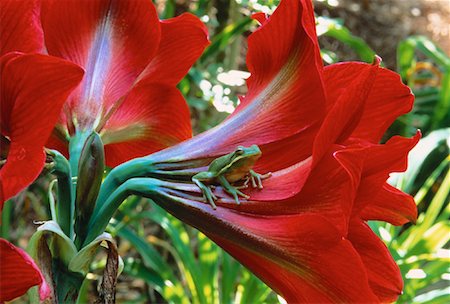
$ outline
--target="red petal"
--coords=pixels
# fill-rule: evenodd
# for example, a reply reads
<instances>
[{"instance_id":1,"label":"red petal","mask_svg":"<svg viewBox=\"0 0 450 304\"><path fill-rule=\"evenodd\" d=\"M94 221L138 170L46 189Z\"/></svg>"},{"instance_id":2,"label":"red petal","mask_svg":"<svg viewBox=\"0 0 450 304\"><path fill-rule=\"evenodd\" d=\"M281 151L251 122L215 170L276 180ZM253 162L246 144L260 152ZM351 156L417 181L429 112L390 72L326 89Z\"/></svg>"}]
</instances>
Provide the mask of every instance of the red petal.
<instances>
[{"instance_id":1,"label":"red petal","mask_svg":"<svg viewBox=\"0 0 450 304\"><path fill-rule=\"evenodd\" d=\"M403 286L402 276L398 267L384 244L372 231L365 223L354 220L350 226L348 238L352 243L359 254L366 268L371 288L378 297L380 302L387 303L391 303L395 301L402 292Z\"/></svg>"},{"instance_id":2,"label":"red petal","mask_svg":"<svg viewBox=\"0 0 450 304\"><path fill-rule=\"evenodd\" d=\"M301 209L301 202L297 199L292 197L298 193L303 187L307 181L311 170L312 159L310 158L305 161L279 171L273 172L270 178L263 180L263 189L250 188L240 190L251 197L247 200L243 200L242 204L236 204L233 198L220 187L216 187L215 194L219 199L217 205L226 207L241 212L262 215L282 215L299 213L299 209Z\"/></svg>"},{"instance_id":3,"label":"red petal","mask_svg":"<svg viewBox=\"0 0 450 304\"><path fill-rule=\"evenodd\" d=\"M1 87L2 89L0 92L1 100L0 123L0 131L3 136L10 136L10 121L11 113L13 109L15 101L15 98L7 98L5 93L2 85ZM2 76L5 69L6 65L14 59L19 57L24 54L17 52L11 52L7 54L0 57L0 72ZM1 81L1 77L0 80Z\"/></svg>"},{"instance_id":4,"label":"red petal","mask_svg":"<svg viewBox=\"0 0 450 304\"><path fill-rule=\"evenodd\" d=\"M115 113L108 121L101 136L106 144L105 149L107 165L113 167L132 158L144 156L173 145L192 136L191 129L189 108L180 92L173 86L168 86L160 84L156 85L139 85L135 87Z\"/></svg>"},{"instance_id":5,"label":"red petal","mask_svg":"<svg viewBox=\"0 0 450 304\"><path fill-rule=\"evenodd\" d=\"M295 135L302 136L302 146L311 147L315 132L310 129L317 130L324 115L325 100L322 83L321 74L322 67L315 29L312 6L310 1L287 0L282 2L278 8L265 24L249 37L248 65L252 75L248 82L249 92L233 115L220 125L165 153L164 157L175 156L179 159L196 158L208 156L215 156L231 152L239 145L249 146L253 144L262 145ZM294 164L304 159L295 159ZM303 136L301 132L306 132L308 136Z\"/></svg>"},{"instance_id":6,"label":"red petal","mask_svg":"<svg viewBox=\"0 0 450 304\"><path fill-rule=\"evenodd\" d=\"M0 3L0 18L1 22L0 31L0 56L12 51L29 52L39 52L43 50L43 46L44 40L39 18L39 0L33 0L21 1L13 0L2 0Z\"/></svg>"},{"instance_id":7,"label":"red petal","mask_svg":"<svg viewBox=\"0 0 450 304\"><path fill-rule=\"evenodd\" d=\"M316 135L318 129L314 128L309 128L292 136L266 144L261 145L259 146L262 152L262 156L255 166L255 171L260 172L277 171L289 167L305 160L312 155L312 146L304 143L311 143Z\"/></svg>"},{"instance_id":8,"label":"red petal","mask_svg":"<svg viewBox=\"0 0 450 304\"><path fill-rule=\"evenodd\" d=\"M322 120L324 112L324 97L321 72L322 67L317 40L312 6L310 1L292 1L288 0L282 2L272 16L248 38L248 46L247 65L251 75L247 82L248 86L248 93L241 101L241 103L225 124L231 130L235 124L240 124L239 133L230 137L229 141L238 140L237 136L251 138L253 143L260 144L287 137L308 129ZM304 145L312 144L304 141ZM246 136L241 135L245 132Z\"/></svg>"},{"instance_id":9,"label":"red petal","mask_svg":"<svg viewBox=\"0 0 450 304\"><path fill-rule=\"evenodd\" d=\"M290 78L299 74L308 73L308 80L312 83L317 83L321 88L321 77L322 61L319 50L315 28L314 13L311 1L286 0L281 2L278 7L270 18L248 38L248 45L247 66L252 75L248 82L250 95L255 96L268 87L274 90L273 86L279 89L285 87L285 82L290 82ZM275 84L273 79L278 78L283 78Z\"/></svg>"},{"instance_id":10,"label":"red petal","mask_svg":"<svg viewBox=\"0 0 450 304\"><path fill-rule=\"evenodd\" d=\"M69 158L68 143L69 145L68 141L64 140L61 139L54 134L56 132L53 132L50 136L46 144L45 145L47 148L56 150L61 153L67 158Z\"/></svg>"},{"instance_id":11,"label":"red petal","mask_svg":"<svg viewBox=\"0 0 450 304\"><path fill-rule=\"evenodd\" d=\"M407 166L407 156L409 151L416 145L420 138L420 131L413 138L405 138L398 136L392 138L382 145L373 145L363 150L365 157L364 166L356 204L354 208L354 213L358 213L361 209L371 205L371 201L378 193L388 178L391 172L401 172L406 170Z\"/></svg>"},{"instance_id":12,"label":"red petal","mask_svg":"<svg viewBox=\"0 0 450 304\"><path fill-rule=\"evenodd\" d=\"M388 184L385 184L381 190L368 202L361 212L360 216L365 220L376 220L388 222L394 225L402 225L408 222L415 222L417 218L417 208L413 197L395 188Z\"/></svg>"},{"instance_id":13,"label":"red petal","mask_svg":"<svg viewBox=\"0 0 450 304\"><path fill-rule=\"evenodd\" d=\"M191 201L175 202L176 201L157 200L164 208L182 220L194 226L206 234L261 278L290 302L304 301L309 302L361 302L366 301L375 302L376 298L369 287L364 267L358 255L347 241L343 240L336 229L323 217L319 215L303 214L287 216L259 216L246 213L241 213L220 207L214 210L208 205Z\"/></svg>"},{"instance_id":14,"label":"red petal","mask_svg":"<svg viewBox=\"0 0 450 304\"><path fill-rule=\"evenodd\" d=\"M386 172L385 179L388 179L388 173L395 172L404 172L407 168L407 156L409 151L417 144L421 137L421 132L417 131L416 135L411 138L406 138L399 136L395 136L389 139L385 144L379 145L374 145L367 150L367 159L364 170L364 175L367 176L377 174L381 171Z\"/></svg>"},{"instance_id":15,"label":"red petal","mask_svg":"<svg viewBox=\"0 0 450 304\"><path fill-rule=\"evenodd\" d=\"M50 290L41 272L30 256L24 251L1 238L0 239L0 302L10 301L24 294L30 288L36 285L40 285L39 291L41 300L50 297Z\"/></svg>"},{"instance_id":16,"label":"red petal","mask_svg":"<svg viewBox=\"0 0 450 304\"><path fill-rule=\"evenodd\" d=\"M259 13L255 13L251 15L251 18L258 21L261 24L259 25L263 25L268 19L268 18L267 14L266 14L262 12L257 12Z\"/></svg>"},{"instance_id":17,"label":"red petal","mask_svg":"<svg viewBox=\"0 0 450 304\"><path fill-rule=\"evenodd\" d=\"M73 1L44 0L42 6L42 23L45 34L45 41L49 54L58 56L67 59L78 64L86 69L86 75L78 90L71 97L70 105L72 113L81 129L92 127L103 111L107 111L111 105L128 92L138 76L144 69L156 52L159 44L160 36L159 21L154 7L151 1L129 1L107 0Z\"/></svg>"},{"instance_id":18,"label":"red petal","mask_svg":"<svg viewBox=\"0 0 450 304\"><path fill-rule=\"evenodd\" d=\"M378 303L377 299L368 285L366 273L359 257L348 241L342 239L338 244L322 250L312 250L304 261L299 260L298 263L304 263L300 271L291 265L285 265L281 266L272 260L264 257L261 251L253 252L237 246L226 239L212 237L212 239L283 297L289 303ZM300 232L296 244L301 247L305 243L298 240L304 235ZM316 233L319 238L323 234ZM302 272L300 275L297 271Z\"/></svg>"},{"instance_id":19,"label":"red petal","mask_svg":"<svg viewBox=\"0 0 450 304\"><path fill-rule=\"evenodd\" d=\"M186 13L177 17L161 21L161 40L157 54L139 77L140 81L147 83L162 83L171 85L175 85L186 75L188 71L202 53L205 47L209 44L207 28L198 18L190 14Z\"/></svg>"},{"instance_id":20,"label":"red petal","mask_svg":"<svg viewBox=\"0 0 450 304\"><path fill-rule=\"evenodd\" d=\"M82 77L83 72L78 66L54 57L42 55L23 55L9 61L2 70L1 78L2 94L1 98L2 112L1 118L2 134L6 128L11 139L11 144L6 164L0 169L0 182L2 190L1 203L15 195L31 183L39 174L44 164L45 157L43 148L56 122L63 104L73 88L78 84Z\"/></svg>"},{"instance_id":21,"label":"red petal","mask_svg":"<svg viewBox=\"0 0 450 304\"><path fill-rule=\"evenodd\" d=\"M341 92L335 103L331 106L315 140L313 150L314 158L314 162L317 163L323 155L335 143L340 143L347 139L349 136L358 125L365 107L366 100L369 95L377 73L381 69L377 65L364 65L364 68L360 70L358 76L353 78Z\"/></svg>"},{"instance_id":22,"label":"red petal","mask_svg":"<svg viewBox=\"0 0 450 304\"><path fill-rule=\"evenodd\" d=\"M353 202L358 190L359 177L364 159L355 161L351 166L345 163L345 158L354 159L357 152L348 150L345 154L341 152L337 159L329 155L323 158L320 164L311 170L312 162L311 158L304 162L281 171L274 172L271 177L263 181L264 190L252 189L245 189L241 191L250 196L249 200L237 205L228 194L223 194L216 191L215 194L223 199L218 201L217 205L240 212L248 214L269 216L280 215L292 215L304 213L318 214L324 216L340 230L342 235L346 235L348 222L352 213Z\"/></svg>"},{"instance_id":23,"label":"red petal","mask_svg":"<svg viewBox=\"0 0 450 304\"><path fill-rule=\"evenodd\" d=\"M365 103L365 108L359 123L351 135L353 137L359 137L372 142L378 143L384 133L397 117L408 112L412 109L414 98L409 88L402 83L399 75L387 69L380 68L375 78L370 92L367 96ZM332 107L337 101L339 97L353 80L358 78L361 74L369 65L364 63L350 62L330 65L324 68L324 79L327 90L328 107Z\"/></svg>"},{"instance_id":24,"label":"red petal","mask_svg":"<svg viewBox=\"0 0 450 304\"><path fill-rule=\"evenodd\" d=\"M356 196L359 179L361 160L355 157L357 150L350 150L345 152L341 152L338 156L334 157L330 155L323 157L320 163L314 168L305 185L299 194L290 199L296 201L298 212L314 212L325 216L345 235L347 230L348 220L350 217L353 206L354 197ZM355 163L350 166L346 159L353 159Z\"/></svg>"}]
</instances>

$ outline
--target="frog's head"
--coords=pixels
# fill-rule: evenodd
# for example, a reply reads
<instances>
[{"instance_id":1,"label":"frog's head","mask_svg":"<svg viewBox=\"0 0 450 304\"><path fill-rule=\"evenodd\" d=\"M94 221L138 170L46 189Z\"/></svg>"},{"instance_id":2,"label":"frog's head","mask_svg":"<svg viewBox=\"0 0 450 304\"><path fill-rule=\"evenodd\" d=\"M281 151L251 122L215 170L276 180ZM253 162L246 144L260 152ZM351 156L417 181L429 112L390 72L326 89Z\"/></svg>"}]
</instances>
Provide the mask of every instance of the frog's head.
<instances>
[{"instance_id":1,"label":"frog's head","mask_svg":"<svg viewBox=\"0 0 450 304\"><path fill-rule=\"evenodd\" d=\"M239 146L238 146L234 152L232 158L232 162L234 163L243 160L247 160L251 159L255 161L261 156L261 151L257 145L253 145L249 147Z\"/></svg>"}]
</instances>

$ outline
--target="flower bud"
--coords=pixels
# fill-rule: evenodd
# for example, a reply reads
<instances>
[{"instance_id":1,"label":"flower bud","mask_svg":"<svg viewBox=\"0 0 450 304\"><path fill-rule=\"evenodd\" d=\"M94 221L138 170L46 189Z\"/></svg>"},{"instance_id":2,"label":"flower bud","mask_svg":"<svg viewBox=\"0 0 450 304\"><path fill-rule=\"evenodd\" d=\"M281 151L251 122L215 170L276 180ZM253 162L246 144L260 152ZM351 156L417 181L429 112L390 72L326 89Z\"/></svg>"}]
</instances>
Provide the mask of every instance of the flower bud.
<instances>
[{"instance_id":1,"label":"flower bud","mask_svg":"<svg viewBox=\"0 0 450 304\"><path fill-rule=\"evenodd\" d=\"M80 157L78 168L78 174L76 190L76 199L75 203L76 213L75 226L77 237L76 243L81 244L87 233L86 229L97 199L102 180L105 167L104 147L99 134L94 132L87 138L83 147Z\"/></svg>"}]
</instances>

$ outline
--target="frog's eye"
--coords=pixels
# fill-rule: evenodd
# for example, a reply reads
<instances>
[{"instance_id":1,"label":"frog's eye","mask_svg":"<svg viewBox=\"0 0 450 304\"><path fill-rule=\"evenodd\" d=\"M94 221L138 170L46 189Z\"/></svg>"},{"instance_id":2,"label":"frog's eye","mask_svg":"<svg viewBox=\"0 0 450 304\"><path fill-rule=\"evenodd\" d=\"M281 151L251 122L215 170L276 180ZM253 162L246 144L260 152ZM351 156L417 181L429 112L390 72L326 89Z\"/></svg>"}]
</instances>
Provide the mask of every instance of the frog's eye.
<instances>
[{"instance_id":1,"label":"frog's eye","mask_svg":"<svg viewBox=\"0 0 450 304\"><path fill-rule=\"evenodd\" d=\"M237 148L236 150L236 154L239 155L245 154L243 153L245 152L243 148Z\"/></svg>"}]
</instances>

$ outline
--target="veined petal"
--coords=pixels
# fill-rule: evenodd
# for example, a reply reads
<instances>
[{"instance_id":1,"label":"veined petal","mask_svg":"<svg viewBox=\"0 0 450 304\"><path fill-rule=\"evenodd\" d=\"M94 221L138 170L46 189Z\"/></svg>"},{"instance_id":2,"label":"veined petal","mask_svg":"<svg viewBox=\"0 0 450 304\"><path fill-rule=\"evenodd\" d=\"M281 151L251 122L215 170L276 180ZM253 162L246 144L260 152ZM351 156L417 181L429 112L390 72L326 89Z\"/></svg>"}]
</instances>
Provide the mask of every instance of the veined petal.
<instances>
[{"instance_id":1,"label":"veined petal","mask_svg":"<svg viewBox=\"0 0 450 304\"><path fill-rule=\"evenodd\" d=\"M378 303L376 297L368 285L365 270L358 255L347 240L342 240L326 249L310 251L309 257L298 261L306 270L299 271L297 267L290 265L281 266L269 258L265 258L262 253L249 251L232 243L224 238L208 236L255 274L269 286L282 296L289 303ZM299 247L305 244L297 239L296 243ZM315 235L323 238L322 232ZM305 235L299 234L298 239ZM317 242L315 239L310 242Z\"/></svg>"},{"instance_id":2,"label":"veined petal","mask_svg":"<svg viewBox=\"0 0 450 304\"><path fill-rule=\"evenodd\" d=\"M287 82L291 76L298 76L294 68L307 69L311 69L310 81L316 80L321 86L321 78L322 60L320 55L315 26L314 13L311 1L301 0L283 0L270 18L261 23L264 24L252 34L248 39L249 48L247 58L247 66L252 75L248 81L249 93L255 95L271 86L279 88L279 86L283 87L283 83L279 82L273 84L273 79L280 78ZM243 105L247 102L243 100ZM262 21L260 17L258 20Z\"/></svg>"},{"instance_id":3,"label":"veined petal","mask_svg":"<svg viewBox=\"0 0 450 304\"><path fill-rule=\"evenodd\" d=\"M358 125L352 132L351 137L358 137L376 143L380 141L382 136L388 128L398 116L409 112L412 108L414 97L408 87L401 82L400 76L396 73L384 68L379 68L369 93L366 98L365 107ZM336 103L340 96L345 90L349 83L360 76L363 71L369 67L369 64L354 62L346 62L331 65L324 68L324 79L327 90L327 107L330 108Z\"/></svg>"},{"instance_id":4,"label":"veined petal","mask_svg":"<svg viewBox=\"0 0 450 304\"><path fill-rule=\"evenodd\" d=\"M407 166L407 154L417 143L422 135L418 132L413 138L405 138L398 136L394 136L384 144L380 145L372 145L364 149L363 152L365 159L361 180L355 205L353 211L355 214L371 204L372 199L376 197L388 178L390 173L395 172L401 172L406 170ZM396 206L392 204L392 209L396 208ZM414 216L410 212L409 216ZM403 208L399 207L401 211Z\"/></svg>"},{"instance_id":5,"label":"veined petal","mask_svg":"<svg viewBox=\"0 0 450 304\"><path fill-rule=\"evenodd\" d=\"M39 174L44 164L45 158L43 148L53 128L62 107L67 97L80 81L83 75L82 69L72 63L50 56L33 54L29 55L17 56L7 62L1 71L1 103L2 107L1 118L2 134L8 135L11 142L6 163L0 170L0 185L2 190L0 199L2 207L4 201L15 195L31 183Z\"/></svg>"},{"instance_id":6,"label":"veined petal","mask_svg":"<svg viewBox=\"0 0 450 304\"><path fill-rule=\"evenodd\" d=\"M68 151L69 142L67 139L63 139L56 136L55 131L53 131L45 145L47 148L56 150L62 154L67 158L69 158L69 149ZM61 112L60 118L62 114L63 115Z\"/></svg>"},{"instance_id":7,"label":"veined petal","mask_svg":"<svg viewBox=\"0 0 450 304\"><path fill-rule=\"evenodd\" d=\"M327 150L330 149L331 145L341 143L347 139L360 122L365 106L367 98L370 93L376 76L379 70L380 59L378 57L373 65L364 65L364 69L359 69L359 75L353 78L348 84L340 93L336 101L327 112L327 115L315 139L313 149L314 163L317 163Z\"/></svg>"},{"instance_id":8,"label":"veined petal","mask_svg":"<svg viewBox=\"0 0 450 304\"><path fill-rule=\"evenodd\" d=\"M312 145L304 144L312 141L317 132L317 128L309 128L286 138L265 144L259 146L262 152L262 155L260 159L255 165L255 170L259 172L277 171L294 165L307 159L312 155Z\"/></svg>"},{"instance_id":9,"label":"veined petal","mask_svg":"<svg viewBox=\"0 0 450 304\"><path fill-rule=\"evenodd\" d=\"M106 162L108 166L114 167L130 159L147 155L180 142L192 136L189 108L180 92L173 85L154 84L149 85L138 85L134 88L114 114L110 117L101 134L105 145Z\"/></svg>"},{"instance_id":10,"label":"veined petal","mask_svg":"<svg viewBox=\"0 0 450 304\"><path fill-rule=\"evenodd\" d=\"M262 25L268 20L268 18L267 14L266 14L262 12L257 12L259 13L255 13L251 15L251 18L258 21L259 24Z\"/></svg>"},{"instance_id":11,"label":"veined petal","mask_svg":"<svg viewBox=\"0 0 450 304\"><path fill-rule=\"evenodd\" d=\"M391 303L395 301L402 292L403 286L402 276L400 270L391 256L389 251L384 244L372 231L366 224L355 219L350 225L348 238L360 256L366 268L370 285L372 289L382 303Z\"/></svg>"},{"instance_id":12,"label":"veined petal","mask_svg":"<svg viewBox=\"0 0 450 304\"><path fill-rule=\"evenodd\" d=\"M150 63L139 77L139 82L152 83L159 83L171 85L175 85L186 75L188 71L202 53L205 47L209 44L207 28L197 17L188 13L186 13L177 17L160 21L161 27L161 40L158 51Z\"/></svg>"},{"instance_id":13,"label":"veined petal","mask_svg":"<svg viewBox=\"0 0 450 304\"><path fill-rule=\"evenodd\" d=\"M216 205L245 214L256 216L292 215L306 213L315 214L327 217L330 222L339 230L342 235L346 235L349 221L352 214L353 203L358 191L359 182L364 159L357 159L353 164L346 161L353 159L359 153L359 149L349 150L341 153L337 156L329 154L323 158L319 164L313 168L311 157L303 162L280 171L273 172L271 177L263 181L263 189L244 189L240 190L251 197L238 206L228 194L219 192L221 188L216 189L215 195L221 198Z\"/></svg>"},{"instance_id":14,"label":"veined petal","mask_svg":"<svg viewBox=\"0 0 450 304\"><path fill-rule=\"evenodd\" d=\"M269 178L263 180L263 189L259 189L251 187L240 190L251 198L238 205L230 195L224 191L222 187L216 187L214 193L219 199L216 204L240 212L251 214L260 215L285 215L298 213L301 208L301 202L293 197L303 188L308 179L311 171L312 159L311 157L302 162L281 170L273 172ZM308 211L310 209L304 208Z\"/></svg>"},{"instance_id":15,"label":"veined petal","mask_svg":"<svg viewBox=\"0 0 450 304\"><path fill-rule=\"evenodd\" d=\"M130 90L133 84L157 51L160 39L160 30L159 21L153 4L149 1L94 0L88 1L44 0L42 4L42 23L45 35L45 41L49 54L61 57L76 63L85 68L86 74L80 86L72 95L69 101L70 116L81 129L87 129L95 127L101 116L109 110L111 106Z\"/></svg>"},{"instance_id":16,"label":"veined petal","mask_svg":"<svg viewBox=\"0 0 450 304\"><path fill-rule=\"evenodd\" d=\"M0 3L0 18L1 22L0 31L0 56L12 51L27 52L39 52L43 50L44 39L39 17L39 0L29 0L25 1L9 0L2 0Z\"/></svg>"},{"instance_id":17,"label":"veined petal","mask_svg":"<svg viewBox=\"0 0 450 304\"><path fill-rule=\"evenodd\" d=\"M388 222L394 225L402 225L410 222L415 223L418 213L414 198L410 195L403 192L390 185L385 183L383 187L374 197L370 199L370 202L366 203L361 212L360 217L365 220L375 220Z\"/></svg>"},{"instance_id":18,"label":"veined petal","mask_svg":"<svg viewBox=\"0 0 450 304\"><path fill-rule=\"evenodd\" d=\"M40 299L43 300L49 297L51 292L49 287L38 267L29 255L24 251L1 238L0 239L0 302L10 301L26 293L28 289L36 285L40 285L39 288Z\"/></svg>"},{"instance_id":19,"label":"veined petal","mask_svg":"<svg viewBox=\"0 0 450 304\"><path fill-rule=\"evenodd\" d=\"M305 214L282 216L257 216L238 212L225 208L219 207L215 210L206 204L185 200L181 203L162 200L157 202L167 210L180 219L192 225L203 232L230 253L243 264L248 267L272 288L278 292L290 302L361 302L365 301L376 302L376 298L369 287L364 267L358 255L348 241L343 240L335 227L328 222L326 218L319 215ZM358 289L353 288L358 285Z\"/></svg>"},{"instance_id":20,"label":"veined petal","mask_svg":"<svg viewBox=\"0 0 450 304\"><path fill-rule=\"evenodd\" d=\"M212 157L231 152L239 145L249 146L253 144L262 145L307 131L308 136L304 136L302 145L310 147L316 133L310 131L311 128L317 130L324 116L325 104L325 96L323 91L321 71L322 67L315 29L312 6L311 1L284 0L273 15L254 33L249 37L248 66L252 75L248 82L249 91L241 104L229 118L218 126L171 150L163 152L165 158L171 154L180 159L206 157ZM305 159L296 159L295 163Z\"/></svg>"},{"instance_id":21,"label":"veined petal","mask_svg":"<svg viewBox=\"0 0 450 304\"><path fill-rule=\"evenodd\" d=\"M339 153L327 153L313 169L305 185L299 193L290 199L297 202L296 205L299 212L310 212L325 215L340 231L342 235L346 235L348 223L352 211L354 199L357 194L363 160L354 157L358 154L359 150L355 149L350 149L346 151L339 151ZM354 159L353 163L347 160ZM336 146L332 151L337 149Z\"/></svg>"}]
</instances>

